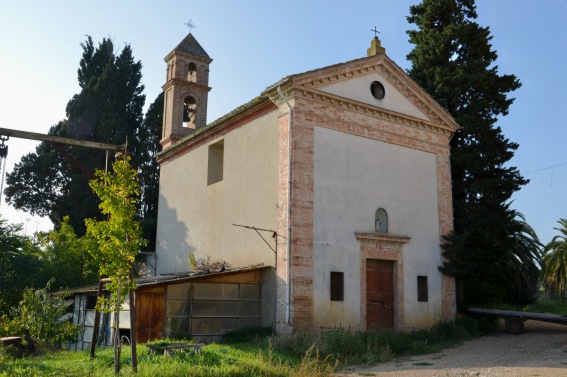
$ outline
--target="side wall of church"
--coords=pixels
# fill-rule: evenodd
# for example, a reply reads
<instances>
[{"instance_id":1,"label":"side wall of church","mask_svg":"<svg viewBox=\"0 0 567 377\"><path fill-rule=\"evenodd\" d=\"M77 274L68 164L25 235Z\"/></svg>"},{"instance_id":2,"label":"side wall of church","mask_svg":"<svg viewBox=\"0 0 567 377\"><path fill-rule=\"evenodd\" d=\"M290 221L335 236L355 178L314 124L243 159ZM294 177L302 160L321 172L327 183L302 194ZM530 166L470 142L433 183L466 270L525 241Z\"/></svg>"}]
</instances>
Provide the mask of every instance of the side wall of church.
<instances>
[{"instance_id":1,"label":"side wall of church","mask_svg":"<svg viewBox=\"0 0 567 377\"><path fill-rule=\"evenodd\" d=\"M190 271L188 254L192 252L197 259L210 257L211 261L224 260L235 266L244 266L261 263L275 266L275 254L254 230L232 225L236 224L276 230L277 225L278 171L278 125L277 112L272 111L226 133L214 138L182 155L165 163L161 167L157 238L157 274ZM261 233L274 248L271 233ZM217 169L211 180L209 169Z\"/></svg>"}]
</instances>

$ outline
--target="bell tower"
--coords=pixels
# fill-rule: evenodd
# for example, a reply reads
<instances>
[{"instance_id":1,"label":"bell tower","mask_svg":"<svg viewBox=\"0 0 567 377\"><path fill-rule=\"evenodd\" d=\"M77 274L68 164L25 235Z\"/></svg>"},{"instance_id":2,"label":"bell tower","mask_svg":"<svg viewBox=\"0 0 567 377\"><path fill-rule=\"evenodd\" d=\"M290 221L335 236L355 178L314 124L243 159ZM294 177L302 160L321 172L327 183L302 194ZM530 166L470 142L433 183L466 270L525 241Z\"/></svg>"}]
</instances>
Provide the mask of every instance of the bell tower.
<instances>
[{"instance_id":1,"label":"bell tower","mask_svg":"<svg viewBox=\"0 0 567 377\"><path fill-rule=\"evenodd\" d=\"M168 147L197 129L204 127L206 123L208 92L212 89L208 86L209 64L213 61L190 32L164 59L167 64L166 84L162 87L164 94L164 108L161 144L163 149Z\"/></svg>"}]
</instances>

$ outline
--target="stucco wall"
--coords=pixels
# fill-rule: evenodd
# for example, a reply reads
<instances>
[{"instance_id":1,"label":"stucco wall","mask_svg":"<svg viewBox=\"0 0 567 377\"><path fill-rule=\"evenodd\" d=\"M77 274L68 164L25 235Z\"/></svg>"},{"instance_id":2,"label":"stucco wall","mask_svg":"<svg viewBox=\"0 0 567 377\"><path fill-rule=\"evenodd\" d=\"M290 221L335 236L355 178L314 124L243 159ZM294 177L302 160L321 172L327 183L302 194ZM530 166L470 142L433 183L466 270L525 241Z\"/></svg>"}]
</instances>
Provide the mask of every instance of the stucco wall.
<instances>
[{"instance_id":1,"label":"stucco wall","mask_svg":"<svg viewBox=\"0 0 567 377\"><path fill-rule=\"evenodd\" d=\"M438 198L436 159L435 154L356 136L315 126L314 145L314 186L313 233L314 245L313 258L314 274L313 278L314 326L360 326L360 248L354 232L373 232L376 208L383 208L388 212L390 234L410 237L409 242L403 246L404 284L404 323L399 325L404 328L430 326L441 318L441 276L437 268L440 264ZM330 302L330 271L344 272L344 301ZM429 302L417 302L417 275L428 276L429 292Z\"/></svg>"},{"instance_id":2,"label":"stucco wall","mask_svg":"<svg viewBox=\"0 0 567 377\"><path fill-rule=\"evenodd\" d=\"M389 80L379 73L375 72L370 75L361 76L349 80L319 88L322 92L330 93L338 96L352 99L361 102L396 112L413 116L420 119L429 120L429 118L418 108L407 99L396 87L391 84ZM385 92L385 97L380 100L375 99L370 90L370 84L374 81L378 81L384 86Z\"/></svg>"},{"instance_id":3,"label":"stucco wall","mask_svg":"<svg viewBox=\"0 0 567 377\"><path fill-rule=\"evenodd\" d=\"M276 112L270 112L216 139L164 164L161 168L157 239L157 274L190 270L187 253L194 253L197 259L210 256L212 260L224 259L236 267L260 263L274 266L275 254L253 230L232 226L238 224L276 230L277 225L278 133ZM209 145L224 139L224 164L222 181L207 186ZM262 233L273 247L274 243L269 233Z\"/></svg>"}]
</instances>

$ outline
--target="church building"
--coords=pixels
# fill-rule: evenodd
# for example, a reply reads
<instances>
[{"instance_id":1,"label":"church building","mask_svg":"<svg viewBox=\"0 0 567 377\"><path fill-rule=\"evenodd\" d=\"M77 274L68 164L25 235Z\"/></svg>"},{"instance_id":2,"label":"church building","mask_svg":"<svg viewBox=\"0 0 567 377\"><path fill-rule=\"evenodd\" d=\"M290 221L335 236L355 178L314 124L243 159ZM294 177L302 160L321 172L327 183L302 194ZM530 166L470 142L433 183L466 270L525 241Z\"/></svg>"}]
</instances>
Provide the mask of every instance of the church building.
<instances>
[{"instance_id":1,"label":"church building","mask_svg":"<svg viewBox=\"0 0 567 377\"><path fill-rule=\"evenodd\" d=\"M274 326L278 332L337 327L360 329L387 328L404 331L429 327L440 321L454 319L456 308L454 279L439 272L442 236L453 230L449 142L458 126L453 118L388 57L378 38L373 39L365 57L285 77L251 100L215 121L207 124L207 106L211 58L190 32L166 57L167 71L164 93L162 151L156 156L161 170L156 252L157 258L156 276L190 273L195 261L219 262L219 275L206 285L185 280L182 286L169 285L165 288L165 333L218 333L251 324ZM204 294L216 296L216 301L206 306ZM200 322L195 310L214 319ZM203 307L192 306L201 299ZM184 322L175 318L189 318Z\"/></svg>"}]
</instances>

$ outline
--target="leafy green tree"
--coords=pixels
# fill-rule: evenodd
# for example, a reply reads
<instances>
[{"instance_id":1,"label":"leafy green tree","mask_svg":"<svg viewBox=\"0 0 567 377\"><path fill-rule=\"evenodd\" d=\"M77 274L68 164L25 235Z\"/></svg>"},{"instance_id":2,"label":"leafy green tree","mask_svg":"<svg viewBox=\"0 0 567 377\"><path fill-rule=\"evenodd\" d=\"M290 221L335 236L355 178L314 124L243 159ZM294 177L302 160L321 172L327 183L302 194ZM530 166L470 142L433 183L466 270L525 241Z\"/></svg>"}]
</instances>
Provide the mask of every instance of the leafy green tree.
<instances>
[{"instance_id":1,"label":"leafy green tree","mask_svg":"<svg viewBox=\"0 0 567 377\"><path fill-rule=\"evenodd\" d=\"M7 313L10 308L16 306L21 299L24 290L28 287L37 287L42 286L47 282L43 280L41 272L42 265L41 260L37 257L39 250L37 246L32 239L21 235L22 228L21 224L16 225L8 224L6 220L0 218L0 313Z\"/></svg>"},{"instance_id":2,"label":"leafy green tree","mask_svg":"<svg viewBox=\"0 0 567 377\"><path fill-rule=\"evenodd\" d=\"M45 234L39 234L41 250L39 254L43 264L41 268L42 274L52 281L51 286L54 290L63 289L96 283L98 279L98 266L92 256L86 250L85 239L77 236L68 221L68 217L65 217L58 230L53 230Z\"/></svg>"},{"instance_id":3,"label":"leafy green tree","mask_svg":"<svg viewBox=\"0 0 567 377\"><path fill-rule=\"evenodd\" d=\"M119 154L112 166L114 173L106 173L100 170L96 172L98 179L88 183L92 189L101 200L100 207L102 213L107 216L107 220L85 219L87 231L86 236L87 241L86 245L88 251L99 265L99 275L107 277L112 281L106 285L111 297L96 304L98 308L112 312L116 311L122 303L125 295L128 291L135 288L135 283L130 276L131 266L136 256L146 243L142 236L140 223L135 218L139 190L136 170L129 165L130 158ZM122 295L118 295L120 289Z\"/></svg>"},{"instance_id":4,"label":"leafy green tree","mask_svg":"<svg viewBox=\"0 0 567 377\"><path fill-rule=\"evenodd\" d=\"M446 236L443 255L447 258L440 270L457 278L459 297L464 297L470 303L482 303L509 300L509 288L514 284L516 263L514 252L516 244L514 237L514 212L509 207L511 195L527 182L515 167L507 166L519 145L505 138L500 127L496 126L497 117L506 115L513 100L507 95L521 86L515 75L499 75L496 63L497 55L490 44L491 37L489 27L482 27L474 21L477 17L475 0L425 0L418 4L410 7L409 22L417 26L416 30L408 31L409 39L415 46L408 56L413 65L408 74L437 100L456 120L461 127L451 140L451 168L453 187L454 232Z\"/></svg>"},{"instance_id":5,"label":"leafy green tree","mask_svg":"<svg viewBox=\"0 0 567 377\"><path fill-rule=\"evenodd\" d=\"M96 48L90 36L82 45L83 53L78 72L78 79L81 91L70 100L66 109L67 118L51 128L48 134L121 145L128 141L131 147L137 144L137 130L141 126L145 97L142 93L144 87L141 83L141 63L134 60L131 47L127 44L119 54L115 54L113 41L105 38ZM80 237L85 231L84 219L94 217L101 218L96 195L87 189L89 177L79 170L48 143L42 142L33 153L24 156L11 173L6 176L6 201L18 209L42 216L49 216L57 228L65 216L69 216L69 223ZM85 148L66 146L65 151L79 162L87 171L92 172L105 167L105 154Z\"/></svg>"},{"instance_id":6,"label":"leafy green tree","mask_svg":"<svg viewBox=\"0 0 567 377\"><path fill-rule=\"evenodd\" d=\"M140 223L135 218L137 201L140 193L137 178L137 171L130 166L130 158L119 153L112 166L114 173L106 173L97 169L96 175L100 179L91 181L89 185L101 200L100 207L102 213L107 216L107 220L99 221L92 219L85 219L87 230L86 235L88 250L99 264L99 272L101 276L107 276L110 280L106 287L110 294L110 298L98 297L97 310L115 313L114 356L116 374L120 369L120 352L118 334L118 324L120 308L127 293L137 287L133 276L132 265L138 253L147 243L142 236ZM133 340L132 354L133 358L133 367L136 371L135 340Z\"/></svg>"},{"instance_id":7,"label":"leafy green tree","mask_svg":"<svg viewBox=\"0 0 567 377\"><path fill-rule=\"evenodd\" d=\"M565 299L567 295L567 219L562 218L558 221L561 227L553 228L561 233L553 237L552 241L545 246L545 253L542 272L543 278L543 283L547 293L552 297Z\"/></svg>"},{"instance_id":8,"label":"leafy green tree","mask_svg":"<svg viewBox=\"0 0 567 377\"><path fill-rule=\"evenodd\" d=\"M45 234L37 234L32 237L22 235L22 225L7 224L6 220L0 219L0 312L7 313L12 307L16 307L23 297L26 288L42 288L51 280L50 287L55 290L95 283L98 277L98 267L91 256L85 250L85 241L77 236L65 219L59 230L54 230Z\"/></svg>"},{"instance_id":9,"label":"leafy green tree","mask_svg":"<svg viewBox=\"0 0 567 377\"><path fill-rule=\"evenodd\" d=\"M15 334L23 336L28 352L33 355L38 350L38 346L47 347L60 346L62 342L72 342L77 339L79 328L66 321L58 320L65 314L67 307L65 303L63 292L53 293L48 292L50 284L48 283L46 287L41 289L36 290L29 288L24 291L22 299L16 308L12 309L10 317L3 315L1 319L3 330L6 334L14 335Z\"/></svg>"}]
</instances>

